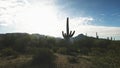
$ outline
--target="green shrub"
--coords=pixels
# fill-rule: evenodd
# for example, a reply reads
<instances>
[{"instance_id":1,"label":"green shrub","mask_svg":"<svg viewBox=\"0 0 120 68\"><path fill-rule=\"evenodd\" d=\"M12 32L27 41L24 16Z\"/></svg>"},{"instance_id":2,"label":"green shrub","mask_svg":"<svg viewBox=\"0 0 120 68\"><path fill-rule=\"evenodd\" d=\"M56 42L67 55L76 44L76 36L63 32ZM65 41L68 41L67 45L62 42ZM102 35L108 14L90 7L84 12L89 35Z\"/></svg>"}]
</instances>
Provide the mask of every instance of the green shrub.
<instances>
[{"instance_id":1,"label":"green shrub","mask_svg":"<svg viewBox=\"0 0 120 68\"><path fill-rule=\"evenodd\" d=\"M1 57L7 57L11 56L15 58L16 57L18 56L17 52L15 51L11 48L4 48L6 49L2 49L1 53Z\"/></svg>"},{"instance_id":2,"label":"green shrub","mask_svg":"<svg viewBox=\"0 0 120 68\"><path fill-rule=\"evenodd\" d=\"M67 54L67 48L63 47L60 48L56 51L61 54Z\"/></svg>"},{"instance_id":3,"label":"green shrub","mask_svg":"<svg viewBox=\"0 0 120 68\"><path fill-rule=\"evenodd\" d=\"M78 63L78 59L79 58L75 57L71 56L73 57L68 57L68 61L71 63Z\"/></svg>"},{"instance_id":4,"label":"green shrub","mask_svg":"<svg viewBox=\"0 0 120 68\"><path fill-rule=\"evenodd\" d=\"M54 53L50 51L50 50L45 48L41 48L41 50L40 48L34 56L33 55L32 63L36 65L39 64L37 65L42 64L50 64L54 63L55 57Z\"/></svg>"}]
</instances>

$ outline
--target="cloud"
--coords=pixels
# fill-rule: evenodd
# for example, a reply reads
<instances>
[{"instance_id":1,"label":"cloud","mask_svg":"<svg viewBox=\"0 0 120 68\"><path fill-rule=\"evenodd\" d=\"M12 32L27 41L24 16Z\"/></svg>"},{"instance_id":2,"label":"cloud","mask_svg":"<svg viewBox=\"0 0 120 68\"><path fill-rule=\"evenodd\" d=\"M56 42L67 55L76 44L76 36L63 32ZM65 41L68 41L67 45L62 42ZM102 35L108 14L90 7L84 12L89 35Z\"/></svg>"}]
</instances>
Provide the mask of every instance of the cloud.
<instances>
[{"instance_id":1,"label":"cloud","mask_svg":"<svg viewBox=\"0 0 120 68\"><path fill-rule=\"evenodd\" d=\"M114 37L114 38L119 39L120 38L120 27L113 27L101 26L87 25L83 26L79 26L77 29L76 27L76 31L77 33L76 34L84 33L83 34L87 33L89 37L90 36L96 37L96 34L95 33L97 32L100 38ZM118 38L118 37L119 37L119 38Z\"/></svg>"},{"instance_id":2,"label":"cloud","mask_svg":"<svg viewBox=\"0 0 120 68\"><path fill-rule=\"evenodd\" d=\"M49 6L54 5L54 1L53 3L54 0L0 0L0 19L1 17L0 23L1 21L0 25L2 26L6 26L7 25L8 27L9 23L12 23L12 21L14 25L14 21L17 21L15 19L16 15L17 15L25 11L25 13L27 9L30 8L36 8L37 7L39 11L39 8L41 8L43 9L43 11L47 9L45 8L46 9L43 8L42 7L46 5L51 5ZM46 6L50 8L52 7ZM46 12L48 11L45 11Z\"/></svg>"},{"instance_id":3,"label":"cloud","mask_svg":"<svg viewBox=\"0 0 120 68\"><path fill-rule=\"evenodd\" d=\"M94 19L91 17L75 17L77 18L73 18L72 17L71 22L76 22L77 25L86 25L91 24L91 23Z\"/></svg>"},{"instance_id":4,"label":"cloud","mask_svg":"<svg viewBox=\"0 0 120 68\"><path fill-rule=\"evenodd\" d=\"M38 5L43 4L45 5L54 4L54 1L56 0L27 0L29 3Z\"/></svg>"},{"instance_id":5,"label":"cloud","mask_svg":"<svg viewBox=\"0 0 120 68\"><path fill-rule=\"evenodd\" d=\"M0 23L1 21L0 25L3 26L8 26L13 23L14 19L14 17L17 13L19 11L25 7L26 5L26 1L24 0L0 0Z\"/></svg>"}]
</instances>

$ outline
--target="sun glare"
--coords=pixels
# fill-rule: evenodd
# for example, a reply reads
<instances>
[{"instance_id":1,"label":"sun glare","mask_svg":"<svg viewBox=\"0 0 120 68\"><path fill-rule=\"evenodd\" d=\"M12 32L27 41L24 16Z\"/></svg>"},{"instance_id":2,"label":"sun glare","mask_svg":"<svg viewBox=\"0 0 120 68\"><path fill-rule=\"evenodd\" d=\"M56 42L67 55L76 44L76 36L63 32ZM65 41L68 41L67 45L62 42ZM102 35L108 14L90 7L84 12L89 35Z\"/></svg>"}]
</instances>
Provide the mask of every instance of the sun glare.
<instances>
[{"instance_id":1,"label":"sun glare","mask_svg":"<svg viewBox=\"0 0 120 68\"><path fill-rule=\"evenodd\" d=\"M57 14L55 9L54 8L54 7L46 5L41 5L43 6L34 6L28 7L23 10L19 13L17 14L15 18L16 18L16 27L17 31L27 32L31 33L35 33L46 34L52 35L56 34L52 32L58 31L57 30L57 18L56 14Z\"/></svg>"}]
</instances>

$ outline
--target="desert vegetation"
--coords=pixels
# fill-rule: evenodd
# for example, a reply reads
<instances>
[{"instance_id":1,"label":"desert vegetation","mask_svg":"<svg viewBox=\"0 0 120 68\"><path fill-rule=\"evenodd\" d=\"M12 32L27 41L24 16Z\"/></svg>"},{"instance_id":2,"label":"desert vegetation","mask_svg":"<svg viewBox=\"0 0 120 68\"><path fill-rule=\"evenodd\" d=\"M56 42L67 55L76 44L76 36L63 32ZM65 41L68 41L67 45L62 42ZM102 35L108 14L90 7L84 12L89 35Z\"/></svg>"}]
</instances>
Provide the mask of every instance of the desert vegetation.
<instances>
[{"instance_id":1,"label":"desert vegetation","mask_svg":"<svg viewBox=\"0 0 120 68\"><path fill-rule=\"evenodd\" d=\"M73 43L69 45L64 39L47 36L36 34L18 33L8 33L6 34L0 34L0 68L4 67L5 68L24 68L22 67L29 68L35 68L42 66L46 68L52 67L58 66L62 68L67 67L80 68L119 68L120 66L120 45L120 41L114 40L103 39L91 37L86 36L82 34L72 38L74 41Z\"/></svg>"}]
</instances>

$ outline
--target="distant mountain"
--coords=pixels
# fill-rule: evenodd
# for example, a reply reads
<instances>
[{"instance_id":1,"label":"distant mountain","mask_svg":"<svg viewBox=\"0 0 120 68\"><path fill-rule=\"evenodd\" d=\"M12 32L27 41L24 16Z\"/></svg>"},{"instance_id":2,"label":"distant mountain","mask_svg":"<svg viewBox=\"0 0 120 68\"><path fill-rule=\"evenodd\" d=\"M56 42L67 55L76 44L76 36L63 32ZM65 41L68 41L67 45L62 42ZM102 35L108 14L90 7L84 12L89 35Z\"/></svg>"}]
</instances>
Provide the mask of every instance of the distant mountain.
<instances>
[{"instance_id":1,"label":"distant mountain","mask_svg":"<svg viewBox=\"0 0 120 68\"><path fill-rule=\"evenodd\" d=\"M97 41L97 38L84 35L85 34L79 34L78 36L74 37L73 38L74 41L86 39L96 39Z\"/></svg>"},{"instance_id":2,"label":"distant mountain","mask_svg":"<svg viewBox=\"0 0 120 68\"><path fill-rule=\"evenodd\" d=\"M39 39L40 38L45 39L47 37L45 35L35 34L31 34L32 37Z\"/></svg>"},{"instance_id":3,"label":"distant mountain","mask_svg":"<svg viewBox=\"0 0 120 68\"><path fill-rule=\"evenodd\" d=\"M80 34L72 39L77 40L81 40L86 38L89 37L83 34Z\"/></svg>"}]
</instances>

